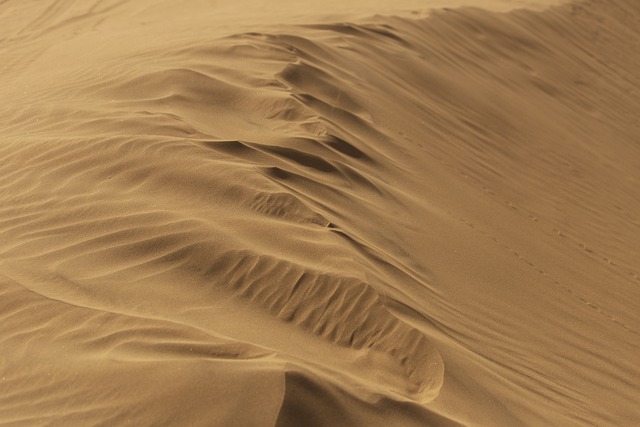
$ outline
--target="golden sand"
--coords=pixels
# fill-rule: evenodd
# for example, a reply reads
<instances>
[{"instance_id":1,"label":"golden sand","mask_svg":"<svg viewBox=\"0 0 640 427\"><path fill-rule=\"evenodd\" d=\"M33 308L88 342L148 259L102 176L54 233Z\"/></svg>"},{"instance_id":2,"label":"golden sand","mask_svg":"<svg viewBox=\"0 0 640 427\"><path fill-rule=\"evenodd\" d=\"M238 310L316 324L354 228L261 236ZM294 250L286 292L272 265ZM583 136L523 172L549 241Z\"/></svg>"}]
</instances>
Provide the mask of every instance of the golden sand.
<instances>
[{"instance_id":1,"label":"golden sand","mask_svg":"<svg viewBox=\"0 0 640 427\"><path fill-rule=\"evenodd\" d=\"M640 426L640 4L637 0L535 1L292 1L7 1L0 7L0 425L348 426Z\"/></svg>"}]
</instances>

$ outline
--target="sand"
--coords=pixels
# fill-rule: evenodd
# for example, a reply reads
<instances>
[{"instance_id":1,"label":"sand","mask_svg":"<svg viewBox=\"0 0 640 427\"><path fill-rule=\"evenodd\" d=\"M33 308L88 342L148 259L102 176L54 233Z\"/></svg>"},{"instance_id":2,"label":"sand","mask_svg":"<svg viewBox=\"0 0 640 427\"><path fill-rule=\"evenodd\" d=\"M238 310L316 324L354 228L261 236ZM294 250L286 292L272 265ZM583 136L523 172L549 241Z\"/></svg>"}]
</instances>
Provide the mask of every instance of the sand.
<instances>
[{"instance_id":1,"label":"sand","mask_svg":"<svg viewBox=\"0 0 640 427\"><path fill-rule=\"evenodd\" d=\"M250 1L7 1L0 6L0 425L362 426L640 426L640 3L636 0L534 1L502 0Z\"/></svg>"}]
</instances>

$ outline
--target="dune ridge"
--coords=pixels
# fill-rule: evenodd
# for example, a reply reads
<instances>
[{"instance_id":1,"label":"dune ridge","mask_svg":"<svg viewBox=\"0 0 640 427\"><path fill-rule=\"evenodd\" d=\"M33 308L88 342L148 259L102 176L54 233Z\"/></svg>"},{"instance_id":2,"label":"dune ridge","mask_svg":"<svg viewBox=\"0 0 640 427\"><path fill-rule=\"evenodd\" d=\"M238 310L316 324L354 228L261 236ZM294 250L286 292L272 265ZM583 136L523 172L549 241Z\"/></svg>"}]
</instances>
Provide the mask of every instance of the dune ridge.
<instances>
[{"instance_id":1,"label":"dune ridge","mask_svg":"<svg viewBox=\"0 0 640 427\"><path fill-rule=\"evenodd\" d=\"M264 425L541 426L634 425L640 421L637 405L640 373L634 361L640 346L639 281L640 98L640 5L632 0L591 0L566 2L541 10L516 9L531 3L491 2L491 10L455 7L423 11L407 0L404 10L381 2L374 17L360 2L315 15L291 8L281 13L221 5L218 10L195 0L178 8L168 2L96 2L92 7L68 0L44 5L0 3L2 63L0 122L3 138L0 147L0 425Z\"/></svg>"}]
</instances>

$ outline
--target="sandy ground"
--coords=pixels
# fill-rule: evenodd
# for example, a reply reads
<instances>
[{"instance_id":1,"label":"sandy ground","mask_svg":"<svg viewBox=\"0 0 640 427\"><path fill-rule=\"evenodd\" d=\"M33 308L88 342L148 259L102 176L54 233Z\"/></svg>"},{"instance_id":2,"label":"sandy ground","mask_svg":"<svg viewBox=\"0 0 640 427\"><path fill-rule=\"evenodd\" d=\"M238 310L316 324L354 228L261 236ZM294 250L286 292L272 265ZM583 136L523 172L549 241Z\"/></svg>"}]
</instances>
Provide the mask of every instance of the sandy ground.
<instances>
[{"instance_id":1,"label":"sandy ground","mask_svg":"<svg viewBox=\"0 0 640 427\"><path fill-rule=\"evenodd\" d=\"M640 5L637 0L536 1L418 0L292 1L27 1L0 1L0 425L365 426L635 426L640 424Z\"/></svg>"}]
</instances>

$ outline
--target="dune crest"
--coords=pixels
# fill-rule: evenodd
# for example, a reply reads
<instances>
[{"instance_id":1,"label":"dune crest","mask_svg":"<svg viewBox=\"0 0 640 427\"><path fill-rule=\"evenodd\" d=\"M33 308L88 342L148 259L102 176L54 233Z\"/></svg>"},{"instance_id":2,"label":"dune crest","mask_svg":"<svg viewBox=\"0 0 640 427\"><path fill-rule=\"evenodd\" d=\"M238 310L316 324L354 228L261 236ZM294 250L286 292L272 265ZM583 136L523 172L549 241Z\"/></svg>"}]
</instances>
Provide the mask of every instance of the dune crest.
<instances>
[{"instance_id":1,"label":"dune crest","mask_svg":"<svg viewBox=\"0 0 640 427\"><path fill-rule=\"evenodd\" d=\"M639 280L640 96L640 5L633 0L554 2L491 1L481 10L469 2L433 3L421 11L414 1L336 4L309 3L308 11L282 0L283 12L266 10L256 2L212 5L196 0L182 4L102 1L90 6L69 0L38 4L0 3L2 63L0 121L0 347L0 424L272 425L533 426L635 425L639 422L636 356L640 349Z\"/></svg>"}]
</instances>

